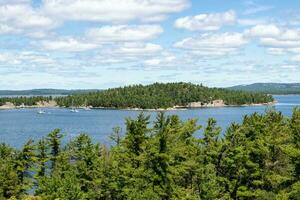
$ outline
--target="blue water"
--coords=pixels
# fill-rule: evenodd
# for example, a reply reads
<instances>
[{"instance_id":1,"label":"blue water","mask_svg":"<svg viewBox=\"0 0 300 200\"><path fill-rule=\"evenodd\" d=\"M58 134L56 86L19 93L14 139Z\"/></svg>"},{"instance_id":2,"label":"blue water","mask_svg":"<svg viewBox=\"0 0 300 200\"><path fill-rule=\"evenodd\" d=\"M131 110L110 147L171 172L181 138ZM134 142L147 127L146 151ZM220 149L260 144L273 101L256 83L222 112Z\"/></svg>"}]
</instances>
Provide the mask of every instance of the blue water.
<instances>
[{"instance_id":1,"label":"blue water","mask_svg":"<svg viewBox=\"0 0 300 200\"><path fill-rule=\"evenodd\" d=\"M124 133L125 125L125 118L130 117L134 118L141 112L137 111L111 110L93 110L89 111L81 110L77 113L73 113L68 109L45 109L46 114L37 114L38 109L26 109L0 110L0 142L4 142L16 147L21 147L28 138L39 139L46 135L55 128L60 128L65 135L65 141L74 137L81 133L88 133L93 139L95 141L107 144L110 143L108 136L112 131L112 127L120 126ZM169 114L175 114L180 116L184 120L192 118L197 118L199 124L204 126L208 118L211 117L215 118L224 131L232 122L241 122L243 115L250 114L256 112L263 113L266 109L270 109L266 106L250 106L248 107L235 107L213 108L192 109L190 110L172 111L166 112ZM274 96L278 103L275 107L276 110L280 111L287 116L291 116L294 106L300 106L300 95L288 95L286 96ZM155 120L156 112L145 112Z\"/></svg>"}]
</instances>

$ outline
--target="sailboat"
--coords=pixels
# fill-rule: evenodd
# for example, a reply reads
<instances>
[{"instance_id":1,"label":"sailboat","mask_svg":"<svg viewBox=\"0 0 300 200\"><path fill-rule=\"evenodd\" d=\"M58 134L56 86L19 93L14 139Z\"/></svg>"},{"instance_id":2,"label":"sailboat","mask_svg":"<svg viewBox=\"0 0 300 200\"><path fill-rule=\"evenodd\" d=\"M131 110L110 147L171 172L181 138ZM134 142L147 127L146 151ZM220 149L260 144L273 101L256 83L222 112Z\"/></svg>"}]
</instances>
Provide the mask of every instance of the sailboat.
<instances>
[{"instance_id":1,"label":"sailboat","mask_svg":"<svg viewBox=\"0 0 300 200\"><path fill-rule=\"evenodd\" d=\"M45 114L46 112L40 109L39 108L38 114Z\"/></svg>"},{"instance_id":2,"label":"sailboat","mask_svg":"<svg viewBox=\"0 0 300 200\"><path fill-rule=\"evenodd\" d=\"M71 112L78 113L79 112L76 108L72 108L71 111Z\"/></svg>"},{"instance_id":3,"label":"sailboat","mask_svg":"<svg viewBox=\"0 0 300 200\"><path fill-rule=\"evenodd\" d=\"M89 107L84 107L84 110L88 111L92 109Z\"/></svg>"},{"instance_id":4,"label":"sailboat","mask_svg":"<svg viewBox=\"0 0 300 200\"><path fill-rule=\"evenodd\" d=\"M72 103L71 110L69 111L76 113L78 113L80 111L78 110L74 107L74 101L72 99Z\"/></svg>"},{"instance_id":5,"label":"sailboat","mask_svg":"<svg viewBox=\"0 0 300 200\"><path fill-rule=\"evenodd\" d=\"M91 110L92 109L88 106L87 99L85 99L84 109L83 107L83 109L87 111Z\"/></svg>"}]
</instances>

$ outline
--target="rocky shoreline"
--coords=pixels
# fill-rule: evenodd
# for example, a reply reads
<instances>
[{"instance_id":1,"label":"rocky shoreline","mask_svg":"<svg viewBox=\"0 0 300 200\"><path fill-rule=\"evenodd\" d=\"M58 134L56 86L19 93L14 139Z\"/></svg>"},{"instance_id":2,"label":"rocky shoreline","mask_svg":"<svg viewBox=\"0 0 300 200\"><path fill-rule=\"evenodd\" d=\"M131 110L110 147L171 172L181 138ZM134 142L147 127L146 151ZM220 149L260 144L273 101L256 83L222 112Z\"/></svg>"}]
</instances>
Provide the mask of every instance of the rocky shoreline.
<instances>
[{"instance_id":1,"label":"rocky shoreline","mask_svg":"<svg viewBox=\"0 0 300 200\"><path fill-rule=\"evenodd\" d=\"M107 109L118 110L139 111L158 111L156 112L163 111L173 111L184 110L200 108L214 108L229 107L233 107L254 106L269 106L274 105L278 102L276 101L275 101L267 103L247 104L239 105L226 105L223 100L215 100L209 103L195 102L190 103L186 106L176 106L169 108L150 109L134 108L124 108L102 107L88 107L91 109ZM15 106L13 103L8 102L1 106L0 105L0 110L14 109L31 108L60 108L55 101L51 101L47 102L43 101L44 102L38 102L37 105L27 106L23 104L19 106ZM78 107L79 109L83 109L87 107Z\"/></svg>"},{"instance_id":2,"label":"rocky shoreline","mask_svg":"<svg viewBox=\"0 0 300 200\"><path fill-rule=\"evenodd\" d=\"M34 105L30 106L22 104L18 106L17 106L10 102L6 102L4 105L0 106L0 110L3 109L1 110L10 109L14 109L31 108L57 108L59 107L55 101L40 101L42 102L38 102L37 105Z\"/></svg>"}]
</instances>

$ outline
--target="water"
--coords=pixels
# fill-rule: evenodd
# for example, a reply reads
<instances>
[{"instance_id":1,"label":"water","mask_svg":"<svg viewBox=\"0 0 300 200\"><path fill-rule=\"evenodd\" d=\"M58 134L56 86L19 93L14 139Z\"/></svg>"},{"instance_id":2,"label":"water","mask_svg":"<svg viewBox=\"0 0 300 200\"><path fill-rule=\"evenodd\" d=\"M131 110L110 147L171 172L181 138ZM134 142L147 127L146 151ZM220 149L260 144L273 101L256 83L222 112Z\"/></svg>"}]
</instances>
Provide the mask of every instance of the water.
<instances>
[{"instance_id":1,"label":"water","mask_svg":"<svg viewBox=\"0 0 300 200\"><path fill-rule=\"evenodd\" d=\"M134 118L141 112L137 111L111 110L93 110L89 111L81 110L77 113L73 113L68 109L53 108L51 109L44 109L47 114L37 114L39 109L26 109L4 110L0 110L0 142L4 142L16 147L21 147L28 138L38 139L43 137L56 128L60 128L66 136L64 141L69 140L81 133L87 133L96 141L108 144L110 143L108 136L112 131L112 127L120 126L124 133L125 125L125 118L130 117ZM235 107L213 108L207 108L186 110L170 111L166 113L171 114L175 114L180 116L180 118L184 120L192 118L198 118L198 122L200 125L204 125L209 117L215 118L224 131L232 122L241 122L243 115L250 114L256 112L263 113L269 107L265 106L250 106L248 107ZM274 96L278 103L275 107L276 110L280 111L287 116L291 116L294 106L300 106L300 95L288 95L286 96ZM156 112L147 112L145 113L151 115L151 119L155 119ZM197 134L200 135L201 131Z\"/></svg>"},{"instance_id":2,"label":"water","mask_svg":"<svg viewBox=\"0 0 300 200\"><path fill-rule=\"evenodd\" d=\"M0 95L0 98L7 98L5 97L10 98L25 97L51 97L49 96L54 97L62 97L67 96L69 95L59 94L43 94L39 95Z\"/></svg>"}]
</instances>

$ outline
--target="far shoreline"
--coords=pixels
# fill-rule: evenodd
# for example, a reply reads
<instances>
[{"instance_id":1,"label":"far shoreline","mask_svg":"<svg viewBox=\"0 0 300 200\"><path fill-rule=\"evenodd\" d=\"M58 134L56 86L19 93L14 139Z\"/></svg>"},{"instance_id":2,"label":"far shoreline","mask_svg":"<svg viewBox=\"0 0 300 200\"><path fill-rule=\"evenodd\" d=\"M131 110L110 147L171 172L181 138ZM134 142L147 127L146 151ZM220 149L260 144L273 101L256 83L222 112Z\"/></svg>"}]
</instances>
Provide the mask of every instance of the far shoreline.
<instances>
[{"instance_id":1,"label":"far shoreline","mask_svg":"<svg viewBox=\"0 0 300 200\"><path fill-rule=\"evenodd\" d=\"M277 104L279 102L275 101L272 101L274 102L262 103L251 104L235 105L225 105L227 104L215 105L211 104L200 106L176 106L172 108L164 108L152 109L132 108L125 108L105 107L88 107L89 108L93 110L109 110L130 111L153 112L174 111L181 111L197 109L216 108L234 107L238 107L267 106L273 106ZM15 106L11 104L10 104L8 105L4 105L0 106L0 110L8 110L29 109L55 109L53 108L60 109L72 109L69 107L63 107L56 105L47 105L45 106L41 105L25 106L27 105ZM86 107L76 107L76 109L85 109Z\"/></svg>"}]
</instances>

